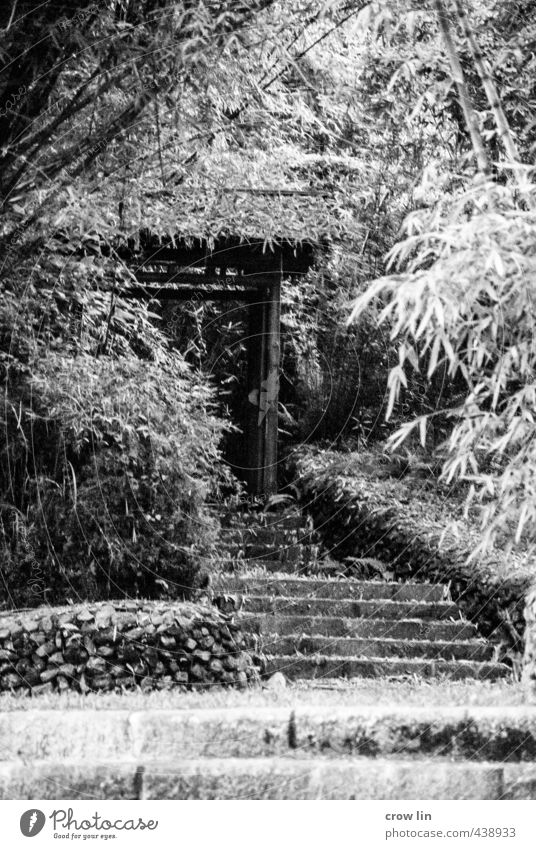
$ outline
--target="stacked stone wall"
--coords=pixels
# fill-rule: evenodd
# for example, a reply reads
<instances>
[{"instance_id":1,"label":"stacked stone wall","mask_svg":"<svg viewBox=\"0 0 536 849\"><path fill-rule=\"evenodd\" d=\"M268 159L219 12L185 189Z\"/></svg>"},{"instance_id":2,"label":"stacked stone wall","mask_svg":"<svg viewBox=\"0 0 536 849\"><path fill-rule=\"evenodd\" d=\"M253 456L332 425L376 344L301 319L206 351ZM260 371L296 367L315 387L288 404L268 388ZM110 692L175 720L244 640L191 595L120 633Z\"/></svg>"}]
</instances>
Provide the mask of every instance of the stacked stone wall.
<instances>
[{"instance_id":1,"label":"stacked stone wall","mask_svg":"<svg viewBox=\"0 0 536 849\"><path fill-rule=\"evenodd\" d=\"M207 605L143 601L117 601L101 603L91 603L59 608L43 608L0 614L0 690L34 693L73 690L81 692L119 690L139 686L150 689L192 688L219 685L245 687L257 681L260 658L253 658L249 649L250 637L243 634L232 618Z\"/></svg>"}]
</instances>

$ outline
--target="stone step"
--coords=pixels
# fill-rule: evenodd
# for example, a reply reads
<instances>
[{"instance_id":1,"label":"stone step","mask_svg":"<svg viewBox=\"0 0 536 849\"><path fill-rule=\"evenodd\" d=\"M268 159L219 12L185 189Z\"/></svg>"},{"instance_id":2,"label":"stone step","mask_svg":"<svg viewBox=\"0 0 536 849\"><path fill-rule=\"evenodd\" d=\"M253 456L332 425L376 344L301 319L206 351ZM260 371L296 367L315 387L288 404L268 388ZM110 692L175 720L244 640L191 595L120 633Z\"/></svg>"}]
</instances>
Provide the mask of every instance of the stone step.
<instances>
[{"instance_id":1,"label":"stone step","mask_svg":"<svg viewBox=\"0 0 536 849\"><path fill-rule=\"evenodd\" d=\"M387 599L399 601L414 601L443 602L447 596L447 590L443 585L423 583L403 583L376 581L362 581L346 579L323 580L312 578L298 578L292 579L282 576L270 576L262 573L247 575L222 575L213 582L214 587L230 592L250 593L256 595L271 596L329 598L366 600L375 599Z\"/></svg>"},{"instance_id":2,"label":"stone step","mask_svg":"<svg viewBox=\"0 0 536 849\"><path fill-rule=\"evenodd\" d=\"M300 514L291 514L285 515L254 512L256 513L232 513L224 515L215 512L215 516L220 520L222 533L233 530L253 530L276 529L286 531L293 531L310 532L312 528L312 522L307 518Z\"/></svg>"},{"instance_id":3,"label":"stone step","mask_svg":"<svg viewBox=\"0 0 536 849\"><path fill-rule=\"evenodd\" d=\"M425 758L417 764L394 760L372 760L365 758L349 762L342 759L320 763L297 759L239 759L217 760L147 765L143 772L142 794L144 799L295 800L421 799L425 800L442 799L533 799L536 771L533 765L506 765L439 762Z\"/></svg>"},{"instance_id":4,"label":"stone step","mask_svg":"<svg viewBox=\"0 0 536 849\"><path fill-rule=\"evenodd\" d=\"M317 555L317 547L313 545L306 545L289 543L282 545L272 546L268 544L254 543L250 543L242 546L238 545L225 548L230 554L234 554L242 560L253 561L259 561L260 565L267 561L274 561L278 564L278 571L282 571L281 563L288 563L292 565L292 571L296 570L300 564L315 562Z\"/></svg>"},{"instance_id":5,"label":"stone step","mask_svg":"<svg viewBox=\"0 0 536 849\"><path fill-rule=\"evenodd\" d=\"M279 517L275 517L271 514L267 513L262 521L262 526L264 527L288 530L295 530L305 534L312 531L312 523L307 517L300 514L296 515L290 515Z\"/></svg>"},{"instance_id":6,"label":"stone step","mask_svg":"<svg viewBox=\"0 0 536 849\"><path fill-rule=\"evenodd\" d=\"M446 757L455 760L514 762L532 762L536 766L536 712L529 707L432 706L428 707L384 706L348 706L255 707L244 705L233 708L122 710L31 710L0 713L0 730L3 743L1 761L44 761L146 759L158 760L208 758L295 757L312 756L317 760L342 756L395 757L399 758Z\"/></svg>"},{"instance_id":7,"label":"stone step","mask_svg":"<svg viewBox=\"0 0 536 849\"><path fill-rule=\"evenodd\" d=\"M317 575L316 556L302 557L296 561L288 560L276 560L272 557L246 557L242 554L238 557L230 552L228 557L223 558L227 560L227 568L229 571L238 570L242 573L246 568L248 571L253 570L264 571L271 574L275 573L287 575L307 575L312 573ZM323 575L328 573L322 572Z\"/></svg>"},{"instance_id":8,"label":"stone step","mask_svg":"<svg viewBox=\"0 0 536 849\"><path fill-rule=\"evenodd\" d=\"M236 572L242 573L246 570L249 571L253 570L270 574L299 576L318 575L323 577L330 576L327 572L318 570L316 556L306 557L300 561L294 562L281 561L267 558L245 557L241 554L240 557L232 556L227 558L227 569L229 573Z\"/></svg>"},{"instance_id":9,"label":"stone step","mask_svg":"<svg viewBox=\"0 0 536 849\"><path fill-rule=\"evenodd\" d=\"M366 619L319 616L241 614L240 623L243 630L262 634L265 638L269 635L290 635L295 633L337 637L347 637L418 640L469 640L477 636L476 627L471 623L460 621L425 621L414 619L406 620Z\"/></svg>"},{"instance_id":10,"label":"stone step","mask_svg":"<svg viewBox=\"0 0 536 849\"><path fill-rule=\"evenodd\" d=\"M462 680L468 678L493 681L510 675L510 669L504 665L496 663L478 663L473 661L459 660L454 661L440 660L434 661L415 658L369 658L317 655L310 657L301 657L294 655L267 655L266 677L281 671L289 680L324 678L349 678L362 677L366 678L418 676L424 678L446 676L454 680Z\"/></svg>"},{"instance_id":11,"label":"stone step","mask_svg":"<svg viewBox=\"0 0 536 849\"><path fill-rule=\"evenodd\" d=\"M300 541L300 539L309 542L311 531L308 527L290 526L290 527L277 524L271 525L264 525L237 527L224 527L220 529L220 535L223 540L228 541L270 543L282 541L282 545L287 541Z\"/></svg>"},{"instance_id":12,"label":"stone step","mask_svg":"<svg viewBox=\"0 0 536 849\"><path fill-rule=\"evenodd\" d=\"M417 761L366 758L326 760L319 764L317 760L294 758L203 758L195 760L152 761L123 760L100 763L93 760L57 762L38 761L31 764L8 762L0 765L0 799L56 800L68 787L69 799L114 800L126 799L135 800L236 800L243 799L266 800L444 800L486 800L533 799L536 785L536 768L533 764L459 763L429 759Z\"/></svg>"},{"instance_id":13,"label":"stone step","mask_svg":"<svg viewBox=\"0 0 536 849\"><path fill-rule=\"evenodd\" d=\"M309 597L305 598L245 595L243 611L254 613L279 613L290 616L295 615L366 618L397 619L460 620L459 606L451 602L413 602L385 600L357 600L345 598L323 598Z\"/></svg>"},{"instance_id":14,"label":"stone step","mask_svg":"<svg viewBox=\"0 0 536 849\"><path fill-rule=\"evenodd\" d=\"M493 657L493 646L485 641L442 641L375 639L363 639L343 637L309 636L295 634L282 637L274 637L272 642L269 638L263 639L263 651L280 655L291 655L296 652L306 655L317 654L328 655L337 655L342 657L407 658L416 658L457 660L490 661Z\"/></svg>"}]
</instances>

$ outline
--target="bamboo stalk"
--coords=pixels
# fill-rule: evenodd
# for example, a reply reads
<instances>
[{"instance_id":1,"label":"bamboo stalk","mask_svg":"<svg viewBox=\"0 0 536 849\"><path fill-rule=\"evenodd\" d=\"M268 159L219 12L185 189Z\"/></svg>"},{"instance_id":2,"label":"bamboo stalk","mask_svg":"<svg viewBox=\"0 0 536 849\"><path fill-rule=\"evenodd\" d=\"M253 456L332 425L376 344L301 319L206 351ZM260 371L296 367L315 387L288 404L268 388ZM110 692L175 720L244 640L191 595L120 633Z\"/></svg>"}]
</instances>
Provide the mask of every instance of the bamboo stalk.
<instances>
[{"instance_id":1,"label":"bamboo stalk","mask_svg":"<svg viewBox=\"0 0 536 849\"><path fill-rule=\"evenodd\" d=\"M476 112L468 92L462 67L458 57L450 29L448 16L443 0L434 0L435 6L444 43L451 69L452 77L456 85L459 99L469 133L479 172L486 177L490 177L491 171L488 157L480 130Z\"/></svg>"},{"instance_id":2,"label":"bamboo stalk","mask_svg":"<svg viewBox=\"0 0 536 849\"><path fill-rule=\"evenodd\" d=\"M468 43L470 52L484 89L497 126L498 132L508 158L512 163L521 164L520 155L511 132L506 115L502 107L498 91L492 78L490 68L482 52L470 25L469 20L460 0L454 0L457 14L461 28Z\"/></svg>"}]
</instances>

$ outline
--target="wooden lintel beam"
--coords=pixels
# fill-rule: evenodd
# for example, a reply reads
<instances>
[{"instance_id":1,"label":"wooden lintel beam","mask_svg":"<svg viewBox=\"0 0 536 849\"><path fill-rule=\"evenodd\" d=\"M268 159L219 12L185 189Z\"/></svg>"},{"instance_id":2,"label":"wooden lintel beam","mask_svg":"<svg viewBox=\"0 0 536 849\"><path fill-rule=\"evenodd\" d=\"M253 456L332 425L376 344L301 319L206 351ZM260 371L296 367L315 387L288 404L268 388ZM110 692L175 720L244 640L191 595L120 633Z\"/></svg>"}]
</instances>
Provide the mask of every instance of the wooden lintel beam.
<instances>
[{"instance_id":1,"label":"wooden lintel beam","mask_svg":"<svg viewBox=\"0 0 536 849\"><path fill-rule=\"evenodd\" d=\"M186 300L212 301L216 300L227 301L254 301L263 299L263 293L256 290L247 289L219 288L203 289L196 287L164 288L153 286L138 286L116 292L120 297L141 300L175 301Z\"/></svg>"},{"instance_id":2,"label":"wooden lintel beam","mask_svg":"<svg viewBox=\"0 0 536 849\"><path fill-rule=\"evenodd\" d=\"M225 280L227 284L251 288L265 288L273 282L273 275L254 274L245 276L231 276L226 278L212 274L197 274L190 272L182 272L171 273L167 271L160 272L156 271L147 271L137 270L135 275L139 283L145 284L150 283L158 283L162 286L172 284L176 286L192 286L209 284L221 287Z\"/></svg>"}]
</instances>

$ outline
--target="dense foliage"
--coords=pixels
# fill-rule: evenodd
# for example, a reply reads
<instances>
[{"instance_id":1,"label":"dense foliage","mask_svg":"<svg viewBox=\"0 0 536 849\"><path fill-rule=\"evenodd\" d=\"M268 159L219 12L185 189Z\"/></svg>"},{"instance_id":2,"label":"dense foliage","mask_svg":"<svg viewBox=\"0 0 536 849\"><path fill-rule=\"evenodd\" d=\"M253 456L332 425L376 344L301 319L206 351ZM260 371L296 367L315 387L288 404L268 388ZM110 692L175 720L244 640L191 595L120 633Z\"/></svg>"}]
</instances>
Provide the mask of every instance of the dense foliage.
<instances>
[{"instance_id":1,"label":"dense foliage","mask_svg":"<svg viewBox=\"0 0 536 849\"><path fill-rule=\"evenodd\" d=\"M62 599L116 597L126 592L149 596L164 592L174 596L187 594L214 541L213 525L203 503L229 481L218 448L224 424L215 414L212 388L191 370L142 312L121 305L110 320L107 304L78 284L74 309L65 292L38 288L37 281L21 290L1 293L0 355L5 385L2 424L0 536L4 598L19 605ZM108 318L106 347L99 337Z\"/></svg>"},{"instance_id":2,"label":"dense foliage","mask_svg":"<svg viewBox=\"0 0 536 849\"><path fill-rule=\"evenodd\" d=\"M316 0L193 3L188 0L64 0L37 5L21 0L1 8L2 48L0 78L0 314L3 414L1 517L5 583L24 601L31 570L45 570L36 583L42 596L175 592L192 583L202 537L210 549L203 502L231 484L220 461L223 416L239 417L245 316L232 303L225 309L195 304L159 316L120 297L132 275L120 259L120 247L146 227L156 234L211 238L232 234L267 247L280 238L316 243L317 265L304 280L284 285L282 433L293 441L322 439L360 445L396 432L395 443L416 429L427 452L435 452L447 478L472 483L490 542L497 531L519 541L532 534L536 509L532 436L534 403L531 286L535 204L531 182L536 137L535 30L531 1L459 0L332 1ZM345 326L349 303L358 297L352 327Z\"/></svg>"},{"instance_id":3,"label":"dense foliage","mask_svg":"<svg viewBox=\"0 0 536 849\"><path fill-rule=\"evenodd\" d=\"M2 286L0 298L0 351L3 387L0 516L3 597L8 604L28 604L65 599L110 597L126 593L184 595L210 560L215 527L204 503L235 486L221 460L219 445L225 425L216 413L211 382L188 366L142 305L132 305L115 293L130 276L113 250L125 236L120 205L113 203L117 169L130 163L140 143L155 162L154 130L159 96L176 107L184 80L199 74L221 50L239 46L244 31L269 2L243 5L133 2L69 3L23 3L2 6L3 48L0 81L0 133ZM103 186L102 164L115 175Z\"/></svg>"},{"instance_id":4,"label":"dense foliage","mask_svg":"<svg viewBox=\"0 0 536 849\"><path fill-rule=\"evenodd\" d=\"M529 3L514 3L507 17L502 6L475 2L470 10L472 29L455 3L462 34L458 58L463 63L476 134L472 149L479 167L476 175L470 169L442 181L443 197L434 189L428 194L428 202L407 217L402 240L389 253L389 276L382 278L356 301L354 315L358 315L374 301L398 346L399 358L389 377L389 412L419 373L432 384L435 379L447 390L436 394L434 408L407 422L393 437L392 446L399 445L416 430L424 446L438 423L447 437L442 444L443 477L448 481L462 481L468 485L468 509L478 506L483 532L478 548L485 549L497 540L508 545L533 543L536 512L534 477L534 311L532 293L536 225L533 180L536 92L531 68L536 30ZM454 36L456 15L450 23Z\"/></svg>"}]
</instances>

